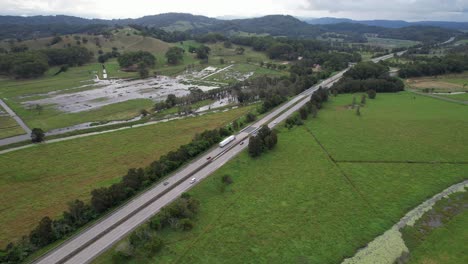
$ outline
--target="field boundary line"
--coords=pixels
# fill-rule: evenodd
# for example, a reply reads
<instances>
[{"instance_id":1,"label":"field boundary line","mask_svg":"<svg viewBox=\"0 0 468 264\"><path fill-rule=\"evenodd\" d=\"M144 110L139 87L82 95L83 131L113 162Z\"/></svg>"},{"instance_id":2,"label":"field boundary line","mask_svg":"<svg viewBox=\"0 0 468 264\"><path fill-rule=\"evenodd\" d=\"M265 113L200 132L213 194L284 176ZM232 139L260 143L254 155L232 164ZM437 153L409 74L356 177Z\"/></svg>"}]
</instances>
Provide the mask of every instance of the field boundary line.
<instances>
[{"instance_id":1,"label":"field boundary line","mask_svg":"<svg viewBox=\"0 0 468 264\"><path fill-rule=\"evenodd\" d=\"M468 161L414 161L410 160L404 161L391 161L367 160L336 160L337 163L368 163L373 164L371 163L380 164L455 164L453 165L462 164L468 164Z\"/></svg>"},{"instance_id":2,"label":"field boundary line","mask_svg":"<svg viewBox=\"0 0 468 264\"><path fill-rule=\"evenodd\" d=\"M357 187L353 182L351 179L339 165L327 150L318 139L315 135L308 127L304 126L305 130L310 134L311 134L314 139L317 143L328 156L332 163L337 167L341 174L350 185L361 198L374 213L378 215L380 214L371 204L364 195Z\"/></svg>"}]
</instances>

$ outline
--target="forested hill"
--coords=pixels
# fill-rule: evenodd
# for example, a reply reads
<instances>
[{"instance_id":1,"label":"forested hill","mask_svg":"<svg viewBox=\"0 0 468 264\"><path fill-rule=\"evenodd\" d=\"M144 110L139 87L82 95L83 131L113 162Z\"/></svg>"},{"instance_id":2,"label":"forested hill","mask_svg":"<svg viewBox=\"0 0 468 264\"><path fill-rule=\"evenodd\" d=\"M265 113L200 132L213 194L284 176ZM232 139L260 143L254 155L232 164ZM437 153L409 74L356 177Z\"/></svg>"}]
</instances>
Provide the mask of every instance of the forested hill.
<instances>
[{"instance_id":1,"label":"forested hill","mask_svg":"<svg viewBox=\"0 0 468 264\"><path fill-rule=\"evenodd\" d=\"M380 37L412 40L426 42L439 42L461 33L454 30L423 26L414 26L395 29L351 23L312 25L291 16L281 15L272 15L256 18L224 20L182 13L167 13L133 19L116 19L112 20L88 19L69 16L35 16L31 17L11 16L0 16L0 39L28 39L38 37L78 33L86 33L97 34L109 27L132 25L136 25L145 27L160 28L166 31L184 31L195 34L211 32L216 32L224 34L250 33L303 38L314 38L328 32L345 34L354 38L364 40L363 35L367 33L375 34Z\"/></svg>"},{"instance_id":2,"label":"forested hill","mask_svg":"<svg viewBox=\"0 0 468 264\"><path fill-rule=\"evenodd\" d=\"M353 23L339 23L337 24L332 24L320 25L321 29L327 32L332 32L348 34L350 33L369 34L375 34L382 38L388 38L419 41L424 42L442 42L447 40L452 37L462 34L460 31L454 30L431 26L412 26L400 28L385 28Z\"/></svg>"},{"instance_id":3,"label":"forested hill","mask_svg":"<svg viewBox=\"0 0 468 264\"><path fill-rule=\"evenodd\" d=\"M203 28L197 29L196 32L203 32L205 33L210 31L219 32L243 32L261 34L269 34L275 36L305 37L313 38L318 36L322 33L325 33L317 26L313 26L291 16L281 15L271 15L263 17L244 19L238 19L225 21Z\"/></svg>"},{"instance_id":4,"label":"forested hill","mask_svg":"<svg viewBox=\"0 0 468 264\"><path fill-rule=\"evenodd\" d=\"M439 27L448 29L459 30L468 30L468 22L460 22L438 21L425 21L409 22L401 20L356 20L341 18L323 17L325 18L302 18L302 20L310 24L316 25L320 25L337 24L344 23L361 24L369 26L374 26L388 28L399 28L415 26L426 26Z\"/></svg>"}]
</instances>

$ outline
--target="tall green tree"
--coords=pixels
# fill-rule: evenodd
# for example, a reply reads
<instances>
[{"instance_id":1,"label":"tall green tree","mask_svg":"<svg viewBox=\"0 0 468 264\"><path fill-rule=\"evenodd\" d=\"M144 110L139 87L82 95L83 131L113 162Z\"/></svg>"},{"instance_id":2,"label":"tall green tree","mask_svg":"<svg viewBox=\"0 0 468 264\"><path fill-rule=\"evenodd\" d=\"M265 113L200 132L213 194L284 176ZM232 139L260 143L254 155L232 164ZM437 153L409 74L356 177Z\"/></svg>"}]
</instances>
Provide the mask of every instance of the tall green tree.
<instances>
[{"instance_id":1,"label":"tall green tree","mask_svg":"<svg viewBox=\"0 0 468 264\"><path fill-rule=\"evenodd\" d=\"M172 47L170 48L169 48L165 55L166 59L167 57L167 62L170 64L175 65L179 63L183 60L183 57L185 50L179 47Z\"/></svg>"},{"instance_id":2,"label":"tall green tree","mask_svg":"<svg viewBox=\"0 0 468 264\"><path fill-rule=\"evenodd\" d=\"M45 134L43 130L39 128L33 128L31 134L31 141L34 143L38 143L43 141L45 137Z\"/></svg>"}]
</instances>

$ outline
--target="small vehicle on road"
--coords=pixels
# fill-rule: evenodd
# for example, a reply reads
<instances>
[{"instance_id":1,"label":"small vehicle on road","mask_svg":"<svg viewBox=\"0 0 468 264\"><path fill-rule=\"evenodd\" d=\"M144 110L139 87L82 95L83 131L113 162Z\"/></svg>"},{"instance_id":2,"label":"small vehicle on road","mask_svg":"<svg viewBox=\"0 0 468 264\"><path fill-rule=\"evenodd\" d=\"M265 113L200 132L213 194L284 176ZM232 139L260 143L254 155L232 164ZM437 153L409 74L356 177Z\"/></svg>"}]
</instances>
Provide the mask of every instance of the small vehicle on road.
<instances>
[{"instance_id":1,"label":"small vehicle on road","mask_svg":"<svg viewBox=\"0 0 468 264\"><path fill-rule=\"evenodd\" d=\"M211 160L211 156L210 156L205 159L210 160Z\"/></svg>"},{"instance_id":2,"label":"small vehicle on road","mask_svg":"<svg viewBox=\"0 0 468 264\"><path fill-rule=\"evenodd\" d=\"M196 182L198 180L196 178L192 178L190 181L190 184L192 184Z\"/></svg>"},{"instance_id":3,"label":"small vehicle on road","mask_svg":"<svg viewBox=\"0 0 468 264\"><path fill-rule=\"evenodd\" d=\"M244 141L243 141L239 144L242 145L244 144Z\"/></svg>"},{"instance_id":4,"label":"small vehicle on road","mask_svg":"<svg viewBox=\"0 0 468 264\"><path fill-rule=\"evenodd\" d=\"M166 181L166 182L163 183L164 186L166 186L170 183Z\"/></svg>"}]
</instances>

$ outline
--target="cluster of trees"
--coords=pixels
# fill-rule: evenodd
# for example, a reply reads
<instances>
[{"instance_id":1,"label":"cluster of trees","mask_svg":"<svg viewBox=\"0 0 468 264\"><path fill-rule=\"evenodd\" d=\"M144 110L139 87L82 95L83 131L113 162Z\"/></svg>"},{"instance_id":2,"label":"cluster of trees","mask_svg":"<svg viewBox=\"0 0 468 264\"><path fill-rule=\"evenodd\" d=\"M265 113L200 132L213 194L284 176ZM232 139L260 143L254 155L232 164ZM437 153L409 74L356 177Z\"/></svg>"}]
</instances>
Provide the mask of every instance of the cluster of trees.
<instances>
[{"instance_id":1,"label":"cluster of trees","mask_svg":"<svg viewBox=\"0 0 468 264\"><path fill-rule=\"evenodd\" d=\"M69 48L61 49L49 49L41 51L47 56L48 60L48 64L51 66L63 65L74 66L80 66L91 61L93 57L93 53L84 47L78 47L74 46Z\"/></svg>"},{"instance_id":2,"label":"cluster of trees","mask_svg":"<svg viewBox=\"0 0 468 264\"><path fill-rule=\"evenodd\" d=\"M44 53L32 51L26 51L28 52L13 53L2 55L0 55L0 74L2 74L17 78L31 78L38 77L42 75L49 69L48 58Z\"/></svg>"},{"instance_id":3,"label":"cluster of trees","mask_svg":"<svg viewBox=\"0 0 468 264\"><path fill-rule=\"evenodd\" d=\"M119 51L118 53L118 48L114 47L113 47L111 52L102 52L102 50L99 50L98 62L100 63L104 63L108 60L112 58L118 58L120 55Z\"/></svg>"},{"instance_id":4,"label":"cluster of trees","mask_svg":"<svg viewBox=\"0 0 468 264\"><path fill-rule=\"evenodd\" d=\"M72 48L58 49L52 49L33 51L12 52L7 54L0 55L0 74L11 76L17 78L31 78L38 77L44 74L49 68L51 66L63 65L72 66L82 65L92 60L93 54L85 48L81 47L70 47Z\"/></svg>"},{"instance_id":5,"label":"cluster of trees","mask_svg":"<svg viewBox=\"0 0 468 264\"><path fill-rule=\"evenodd\" d=\"M428 58L414 57L413 62L409 63L401 64L400 67L399 76L402 78L416 77L423 76L435 76L450 73L460 73L468 69L468 54L450 54L443 57L432 57Z\"/></svg>"},{"instance_id":6,"label":"cluster of trees","mask_svg":"<svg viewBox=\"0 0 468 264\"><path fill-rule=\"evenodd\" d=\"M388 67L380 63L367 62L363 62L356 65L351 69L345 73L343 78L332 86L333 93L345 93L366 92L370 90L373 90L377 92L396 92L404 90L404 83L400 79L393 77L389 77L388 72Z\"/></svg>"},{"instance_id":7,"label":"cluster of trees","mask_svg":"<svg viewBox=\"0 0 468 264\"><path fill-rule=\"evenodd\" d=\"M194 38L197 41L203 43L214 43L223 41L227 40L227 37L219 33L210 32L210 33L195 35ZM229 48L228 46L227 48Z\"/></svg>"},{"instance_id":8,"label":"cluster of trees","mask_svg":"<svg viewBox=\"0 0 468 264\"><path fill-rule=\"evenodd\" d=\"M125 68L128 70L138 70L139 74L141 78L145 78L149 76L149 72L148 68L152 68L156 65L156 60L155 56L150 53L146 51L137 51L135 52L127 52L123 54L118 57L118 62L121 68Z\"/></svg>"},{"instance_id":9,"label":"cluster of trees","mask_svg":"<svg viewBox=\"0 0 468 264\"><path fill-rule=\"evenodd\" d=\"M156 62L156 58L150 52L144 51L136 51L134 52L127 52L119 56L118 61L119 65L123 68L127 68L133 66L142 64L148 67L154 67Z\"/></svg>"},{"instance_id":10,"label":"cluster of trees","mask_svg":"<svg viewBox=\"0 0 468 264\"><path fill-rule=\"evenodd\" d=\"M114 263L127 263L132 259L150 257L159 251L164 246L164 241L156 235L157 233L166 229L171 229L177 231L190 231L194 226L194 219L199 210L199 201L194 198L187 193L183 193L181 197L171 204L161 209L161 210L157 215L152 217L149 222L136 230L121 244L116 249L112 257Z\"/></svg>"},{"instance_id":11,"label":"cluster of trees","mask_svg":"<svg viewBox=\"0 0 468 264\"><path fill-rule=\"evenodd\" d=\"M181 97L177 97L177 96L173 94L169 94L165 101L155 103L154 107L154 111L160 111L174 107L178 106L183 108L189 106L194 103L209 99L218 100L232 96L231 95L231 87L227 87L223 88L219 88L210 90L205 92L199 89L194 89L190 90L190 94Z\"/></svg>"},{"instance_id":12,"label":"cluster of trees","mask_svg":"<svg viewBox=\"0 0 468 264\"><path fill-rule=\"evenodd\" d=\"M168 50L165 54L165 56L167 60L168 63L172 65L175 65L179 63L183 60L183 58L185 50L179 47L172 47L168 49Z\"/></svg>"},{"instance_id":13,"label":"cluster of trees","mask_svg":"<svg viewBox=\"0 0 468 264\"><path fill-rule=\"evenodd\" d=\"M78 200L68 203L68 210L64 212L60 219L53 220L45 216L31 232L29 236L25 236L22 240L15 244L11 243L0 254L0 263L19 263L32 253L37 250L67 236L79 228L100 216L111 208L118 205L139 191L177 169L190 159L205 151L231 133L225 128L208 130L196 135L190 143L181 146L178 150L169 152L146 168L130 169L120 182L114 184L108 187L103 187L96 189L91 192L91 202L88 204ZM194 207L193 201L185 199L191 211ZM161 226L167 225L167 219L161 219Z\"/></svg>"},{"instance_id":14,"label":"cluster of trees","mask_svg":"<svg viewBox=\"0 0 468 264\"><path fill-rule=\"evenodd\" d=\"M257 157L259 156L266 151L269 150L273 149L276 145L278 140L277 139L277 135L275 131L270 129L267 125L263 125L258 131L256 136L254 136L250 137L249 141L248 150L250 156L253 157Z\"/></svg>"},{"instance_id":15,"label":"cluster of trees","mask_svg":"<svg viewBox=\"0 0 468 264\"><path fill-rule=\"evenodd\" d=\"M196 48L195 48L194 52L195 52L198 59L205 60L205 61L208 60L208 57L211 50L208 46L202 45Z\"/></svg>"},{"instance_id":16,"label":"cluster of trees","mask_svg":"<svg viewBox=\"0 0 468 264\"><path fill-rule=\"evenodd\" d=\"M378 78L387 77L388 75L389 68L383 64L371 62L362 62L357 64L345 73L344 76L345 77L351 78L355 80L363 80L373 78Z\"/></svg>"},{"instance_id":17,"label":"cluster of trees","mask_svg":"<svg viewBox=\"0 0 468 264\"><path fill-rule=\"evenodd\" d=\"M373 90L377 92L398 92L404 90L404 83L400 79L393 77L386 77L384 78L375 79L357 80L346 78L341 79L341 80L332 86L332 91L340 93L347 93L366 92L370 90Z\"/></svg>"}]
</instances>

